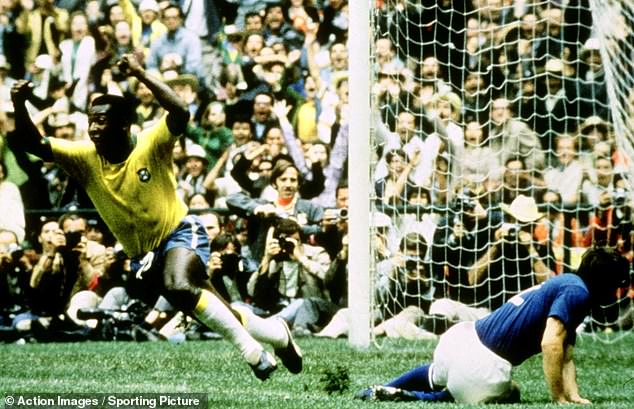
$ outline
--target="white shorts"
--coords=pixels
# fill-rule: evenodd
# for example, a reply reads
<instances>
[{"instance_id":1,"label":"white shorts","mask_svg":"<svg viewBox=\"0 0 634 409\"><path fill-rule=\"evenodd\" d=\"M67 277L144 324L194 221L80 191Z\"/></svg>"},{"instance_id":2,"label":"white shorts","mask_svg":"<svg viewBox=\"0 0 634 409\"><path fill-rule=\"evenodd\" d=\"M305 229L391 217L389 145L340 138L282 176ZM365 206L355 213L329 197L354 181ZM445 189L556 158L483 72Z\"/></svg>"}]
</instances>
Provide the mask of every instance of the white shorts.
<instances>
[{"instance_id":1,"label":"white shorts","mask_svg":"<svg viewBox=\"0 0 634 409\"><path fill-rule=\"evenodd\" d=\"M446 317L451 320L459 322L464 321L475 321L489 314L491 312L486 308L481 307L479 308L471 307L463 303L447 298L442 298L434 301L429 308L429 315L441 315Z\"/></svg>"},{"instance_id":2,"label":"white shorts","mask_svg":"<svg viewBox=\"0 0 634 409\"><path fill-rule=\"evenodd\" d=\"M512 365L506 360L498 356L482 344L475 330L475 322L462 322L453 326L442 335L434 352L433 367L433 381L435 385L446 387L458 403L482 403L495 400L508 394L511 388Z\"/></svg>"}]
</instances>

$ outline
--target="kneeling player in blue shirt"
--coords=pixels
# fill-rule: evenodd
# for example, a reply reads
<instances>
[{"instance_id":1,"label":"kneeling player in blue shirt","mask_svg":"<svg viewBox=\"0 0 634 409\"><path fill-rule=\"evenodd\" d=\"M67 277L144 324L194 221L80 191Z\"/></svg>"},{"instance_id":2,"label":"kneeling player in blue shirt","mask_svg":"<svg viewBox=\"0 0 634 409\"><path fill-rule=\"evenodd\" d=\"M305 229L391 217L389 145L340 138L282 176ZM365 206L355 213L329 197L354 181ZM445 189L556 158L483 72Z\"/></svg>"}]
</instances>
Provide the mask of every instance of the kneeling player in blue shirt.
<instances>
[{"instance_id":1,"label":"kneeling player in blue shirt","mask_svg":"<svg viewBox=\"0 0 634 409\"><path fill-rule=\"evenodd\" d=\"M580 396L576 378L576 371L572 355L576 337L576 329L595 306L604 305L614 300L616 289L627 286L629 282L629 263L613 249L603 248L592 248L586 252L576 273L565 274L554 277L515 296L502 306L487 316L475 322L462 322L455 325L442 335L434 352L433 363L418 367L385 384L366 389L356 396L365 399L392 400L456 401L462 403L519 402L519 387L512 380L512 368L542 351L544 372L553 402L587 404L591 402Z\"/></svg>"}]
</instances>

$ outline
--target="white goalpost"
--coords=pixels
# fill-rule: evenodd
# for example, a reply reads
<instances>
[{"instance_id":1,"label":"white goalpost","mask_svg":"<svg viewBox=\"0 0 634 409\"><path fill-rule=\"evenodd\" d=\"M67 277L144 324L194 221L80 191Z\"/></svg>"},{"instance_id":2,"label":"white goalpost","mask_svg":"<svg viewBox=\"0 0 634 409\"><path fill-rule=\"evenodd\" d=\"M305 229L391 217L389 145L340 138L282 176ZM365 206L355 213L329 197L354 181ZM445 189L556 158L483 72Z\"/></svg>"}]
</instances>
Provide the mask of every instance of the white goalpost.
<instances>
[{"instance_id":1,"label":"white goalpost","mask_svg":"<svg viewBox=\"0 0 634 409\"><path fill-rule=\"evenodd\" d=\"M348 281L349 293L350 322L349 343L357 347L367 347L370 343L370 302L371 298L370 281L371 256L369 223L370 205L370 143L370 51L369 0L352 0L350 6L353 11L350 15L349 52L350 120L349 169L349 203L350 208L349 219L349 277Z\"/></svg>"}]
</instances>

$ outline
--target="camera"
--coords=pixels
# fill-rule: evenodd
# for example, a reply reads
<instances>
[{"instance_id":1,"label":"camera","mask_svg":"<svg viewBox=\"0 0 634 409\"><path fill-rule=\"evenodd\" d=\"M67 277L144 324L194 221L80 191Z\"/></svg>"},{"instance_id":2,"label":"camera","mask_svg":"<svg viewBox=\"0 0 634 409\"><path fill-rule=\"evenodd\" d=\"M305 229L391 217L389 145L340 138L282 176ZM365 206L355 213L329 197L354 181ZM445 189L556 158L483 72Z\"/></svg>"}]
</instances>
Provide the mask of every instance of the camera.
<instances>
[{"instance_id":1,"label":"camera","mask_svg":"<svg viewBox=\"0 0 634 409\"><path fill-rule=\"evenodd\" d=\"M111 68L111 74L113 81L117 82L121 82L126 81L127 77L121 70L119 66L115 64Z\"/></svg>"},{"instance_id":2,"label":"camera","mask_svg":"<svg viewBox=\"0 0 634 409\"><path fill-rule=\"evenodd\" d=\"M514 226L508 230L505 237L510 241L516 241L518 238L519 230L518 228Z\"/></svg>"},{"instance_id":3,"label":"camera","mask_svg":"<svg viewBox=\"0 0 634 409\"><path fill-rule=\"evenodd\" d=\"M220 256L222 264L222 270L228 273L232 274L239 271L242 271L241 265L240 263L241 259L239 255L235 253L225 253Z\"/></svg>"},{"instance_id":4,"label":"camera","mask_svg":"<svg viewBox=\"0 0 634 409\"><path fill-rule=\"evenodd\" d=\"M294 252L295 244L292 240L288 239L286 234L281 233L275 237L278 241L281 251L274 257L278 260L288 260L293 252Z\"/></svg>"},{"instance_id":5,"label":"camera","mask_svg":"<svg viewBox=\"0 0 634 409\"><path fill-rule=\"evenodd\" d=\"M123 261L127 259L128 257L124 250L122 245L120 243L116 243L113 249L113 254L116 261Z\"/></svg>"},{"instance_id":6,"label":"camera","mask_svg":"<svg viewBox=\"0 0 634 409\"><path fill-rule=\"evenodd\" d=\"M458 193L454 199L453 206L455 210L470 211L474 211L477 205L477 200L473 197L472 197L470 189L463 189L463 192Z\"/></svg>"},{"instance_id":7,"label":"camera","mask_svg":"<svg viewBox=\"0 0 634 409\"><path fill-rule=\"evenodd\" d=\"M614 190L613 197L614 205L617 206L623 206L626 204L628 195L627 194L626 190L622 188L618 188Z\"/></svg>"},{"instance_id":8,"label":"camera","mask_svg":"<svg viewBox=\"0 0 634 409\"><path fill-rule=\"evenodd\" d=\"M411 258L407 258L405 262L405 269L408 271L416 271L418 268L419 260Z\"/></svg>"},{"instance_id":9,"label":"camera","mask_svg":"<svg viewBox=\"0 0 634 409\"><path fill-rule=\"evenodd\" d=\"M13 261L17 261L18 260L24 255L24 251L22 247L19 245L14 243L10 243L7 250Z\"/></svg>"},{"instance_id":10,"label":"camera","mask_svg":"<svg viewBox=\"0 0 634 409\"><path fill-rule=\"evenodd\" d=\"M502 227L504 230L505 228L504 238L506 241L510 241L514 242L518 240L520 229L518 225L510 223L504 223Z\"/></svg>"},{"instance_id":11,"label":"camera","mask_svg":"<svg viewBox=\"0 0 634 409\"><path fill-rule=\"evenodd\" d=\"M65 232L66 242L66 248L70 250L74 249L80 242L84 233L81 231L70 231L66 233Z\"/></svg>"},{"instance_id":12,"label":"camera","mask_svg":"<svg viewBox=\"0 0 634 409\"><path fill-rule=\"evenodd\" d=\"M336 213L335 213L338 220L342 220L343 221L348 219L348 209L346 208L339 208L341 209L336 209Z\"/></svg>"}]
</instances>

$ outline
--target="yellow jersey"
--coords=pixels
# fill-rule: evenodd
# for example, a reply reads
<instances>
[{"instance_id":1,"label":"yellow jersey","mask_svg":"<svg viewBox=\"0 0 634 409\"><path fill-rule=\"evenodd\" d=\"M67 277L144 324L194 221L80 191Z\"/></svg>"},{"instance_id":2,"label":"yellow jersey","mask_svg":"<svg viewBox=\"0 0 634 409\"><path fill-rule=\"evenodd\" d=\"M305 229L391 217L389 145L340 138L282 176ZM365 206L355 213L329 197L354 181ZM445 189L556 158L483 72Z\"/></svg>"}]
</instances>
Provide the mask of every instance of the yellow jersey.
<instances>
[{"instance_id":1,"label":"yellow jersey","mask_svg":"<svg viewBox=\"0 0 634 409\"><path fill-rule=\"evenodd\" d=\"M130 257L138 257L156 248L178 225L187 213L188 209L176 192L176 182L172 164L172 152L177 136L170 134L164 115L157 124L145 130L138 135L135 148L123 163L111 164L98 154L92 141L70 141L54 138L49 138L56 163L83 187L106 224Z\"/></svg>"}]
</instances>

